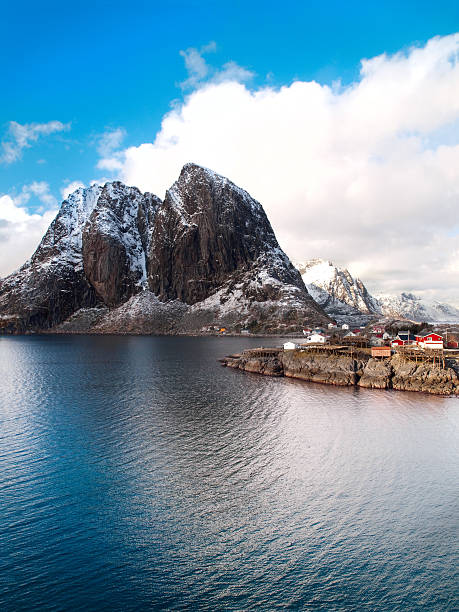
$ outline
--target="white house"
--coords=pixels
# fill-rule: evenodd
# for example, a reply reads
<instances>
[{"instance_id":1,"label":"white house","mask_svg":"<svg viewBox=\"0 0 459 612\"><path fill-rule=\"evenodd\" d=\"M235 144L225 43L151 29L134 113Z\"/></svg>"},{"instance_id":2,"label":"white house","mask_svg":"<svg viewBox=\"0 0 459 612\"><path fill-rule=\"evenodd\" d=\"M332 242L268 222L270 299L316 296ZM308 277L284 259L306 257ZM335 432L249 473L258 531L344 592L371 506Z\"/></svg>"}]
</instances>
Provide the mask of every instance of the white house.
<instances>
[{"instance_id":1,"label":"white house","mask_svg":"<svg viewBox=\"0 0 459 612\"><path fill-rule=\"evenodd\" d=\"M342 329L345 330L349 330L349 325L345 323L343 324L342 325Z\"/></svg>"},{"instance_id":2,"label":"white house","mask_svg":"<svg viewBox=\"0 0 459 612\"><path fill-rule=\"evenodd\" d=\"M307 344L314 343L325 343L326 339L325 335L321 334L314 334L314 333L307 337L306 342Z\"/></svg>"},{"instance_id":3,"label":"white house","mask_svg":"<svg viewBox=\"0 0 459 612\"><path fill-rule=\"evenodd\" d=\"M283 344L283 349L286 350L293 350L297 348L295 343L288 341Z\"/></svg>"},{"instance_id":4,"label":"white house","mask_svg":"<svg viewBox=\"0 0 459 612\"><path fill-rule=\"evenodd\" d=\"M328 325L328 329L334 329L338 326L334 323L329 323Z\"/></svg>"}]
</instances>

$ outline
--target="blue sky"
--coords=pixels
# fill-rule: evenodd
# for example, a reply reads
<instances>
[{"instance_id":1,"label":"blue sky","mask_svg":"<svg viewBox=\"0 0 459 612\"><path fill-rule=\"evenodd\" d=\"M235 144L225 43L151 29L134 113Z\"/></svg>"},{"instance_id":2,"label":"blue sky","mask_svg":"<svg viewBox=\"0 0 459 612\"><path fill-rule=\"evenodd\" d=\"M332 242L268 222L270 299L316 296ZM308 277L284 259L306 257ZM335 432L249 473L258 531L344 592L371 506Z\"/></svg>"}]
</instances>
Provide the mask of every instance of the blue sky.
<instances>
[{"instance_id":1,"label":"blue sky","mask_svg":"<svg viewBox=\"0 0 459 612\"><path fill-rule=\"evenodd\" d=\"M346 84L357 77L361 58L394 52L413 43L422 43L434 35L448 34L459 29L459 3L422 1L386 2L244 2L175 1L157 2L45 2L5 2L2 8L3 34L0 39L4 93L0 98L2 140L8 139L8 123L13 120L21 124L44 123L54 120L72 124L70 130L39 138L31 147L23 150L21 159L14 163L0 165L0 193L20 192L22 185L37 181L48 181L52 193L60 200L60 190L64 183L76 180L87 182L104 174L94 170L98 158L95 141L107 128L124 128L126 146L152 140L172 102L184 95L178 84L187 78L181 50L216 42L216 51L207 55L208 62L218 67L231 60L255 73L253 86L290 84L294 79L327 83L340 79ZM33 196L27 204L30 209L43 205Z\"/></svg>"},{"instance_id":2,"label":"blue sky","mask_svg":"<svg viewBox=\"0 0 459 612\"><path fill-rule=\"evenodd\" d=\"M251 1L211 1L44 2L9 2L2 5L0 46L3 91L0 100L0 277L12 271L32 253L69 186L117 178L162 197L184 163L191 160L210 167L234 180L262 202L283 248L294 261L322 256L359 273L371 290L387 292L412 291L458 303L459 245L459 15L458 0L292 2Z\"/></svg>"}]
</instances>

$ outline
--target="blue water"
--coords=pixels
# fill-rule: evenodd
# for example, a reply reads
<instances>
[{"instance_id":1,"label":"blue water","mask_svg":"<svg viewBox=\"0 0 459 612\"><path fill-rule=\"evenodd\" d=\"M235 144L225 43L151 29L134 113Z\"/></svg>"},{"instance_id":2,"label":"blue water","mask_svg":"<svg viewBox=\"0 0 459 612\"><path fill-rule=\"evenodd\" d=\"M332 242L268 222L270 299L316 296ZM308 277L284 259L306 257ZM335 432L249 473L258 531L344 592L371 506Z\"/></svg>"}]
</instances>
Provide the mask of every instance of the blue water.
<instances>
[{"instance_id":1,"label":"blue water","mask_svg":"<svg viewBox=\"0 0 459 612\"><path fill-rule=\"evenodd\" d=\"M0 337L0 610L15 610L423 610L458 610L458 537L459 399L432 397L419 394L337 388L298 381L257 376L221 367L215 359L241 348L260 344L260 340L223 338L77 337Z\"/></svg>"}]
</instances>

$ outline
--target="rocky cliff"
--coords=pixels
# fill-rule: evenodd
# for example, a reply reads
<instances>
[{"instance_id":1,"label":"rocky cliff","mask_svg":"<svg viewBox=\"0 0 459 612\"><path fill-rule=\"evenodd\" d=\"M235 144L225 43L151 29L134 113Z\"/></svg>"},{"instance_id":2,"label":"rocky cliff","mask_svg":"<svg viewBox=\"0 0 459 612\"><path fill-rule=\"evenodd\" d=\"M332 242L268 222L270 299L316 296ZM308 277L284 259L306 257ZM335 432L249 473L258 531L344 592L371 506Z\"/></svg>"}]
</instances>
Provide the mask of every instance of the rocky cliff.
<instances>
[{"instance_id":1,"label":"rocky cliff","mask_svg":"<svg viewBox=\"0 0 459 612\"><path fill-rule=\"evenodd\" d=\"M323 324L329 319L308 293L300 275L280 248L262 206L247 193L225 178L194 164L187 164L163 200L118 182L78 190L68 197L31 259L0 283L0 329L21 332L31 330L40 331L114 333L192 333L213 324L266 332L295 329L306 323Z\"/></svg>"}]
</instances>

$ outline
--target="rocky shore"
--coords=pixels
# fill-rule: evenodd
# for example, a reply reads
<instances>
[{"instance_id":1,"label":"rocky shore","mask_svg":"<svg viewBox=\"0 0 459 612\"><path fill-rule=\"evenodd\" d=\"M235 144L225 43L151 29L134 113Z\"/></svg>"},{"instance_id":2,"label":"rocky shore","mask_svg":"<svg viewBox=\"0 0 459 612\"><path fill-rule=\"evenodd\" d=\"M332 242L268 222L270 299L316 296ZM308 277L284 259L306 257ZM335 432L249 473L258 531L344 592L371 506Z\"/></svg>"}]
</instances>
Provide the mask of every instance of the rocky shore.
<instances>
[{"instance_id":1,"label":"rocky shore","mask_svg":"<svg viewBox=\"0 0 459 612\"><path fill-rule=\"evenodd\" d=\"M221 360L222 365L240 370L272 376L297 378L308 381L341 386L356 386L373 389L390 389L422 392L446 396L459 395L459 367L455 360L447 359L444 364L425 361L414 361L402 355L396 354L389 358L372 358L364 352L352 352L315 351L311 349L286 350L280 349L250 349L239 354L227 356Z\"/></svg>"}]
</instances>

